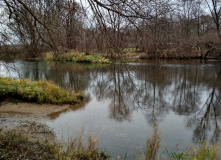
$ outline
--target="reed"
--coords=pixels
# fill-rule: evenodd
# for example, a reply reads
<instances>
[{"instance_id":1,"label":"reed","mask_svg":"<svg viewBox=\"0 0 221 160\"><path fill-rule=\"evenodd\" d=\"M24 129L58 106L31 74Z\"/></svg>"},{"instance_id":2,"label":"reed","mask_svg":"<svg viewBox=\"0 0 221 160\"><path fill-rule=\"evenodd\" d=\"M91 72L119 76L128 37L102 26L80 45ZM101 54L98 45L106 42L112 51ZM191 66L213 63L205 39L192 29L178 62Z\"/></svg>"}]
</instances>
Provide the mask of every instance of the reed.
<instances>
[{"instance_id":1,"label":"reed","mask_svg":"<svg viewBox=\"0 0 221 160\"><path fill-rule=\"evenodd\" d=\"M145 154L146 160L149 160L156 159L156 157L158 150L160 146L161 135L161 131L160 133L159 130L157 123L155 123L154 126L154 134L150 137L147 138L147 140L145 150Z\"/></svg>"}]
</instances>

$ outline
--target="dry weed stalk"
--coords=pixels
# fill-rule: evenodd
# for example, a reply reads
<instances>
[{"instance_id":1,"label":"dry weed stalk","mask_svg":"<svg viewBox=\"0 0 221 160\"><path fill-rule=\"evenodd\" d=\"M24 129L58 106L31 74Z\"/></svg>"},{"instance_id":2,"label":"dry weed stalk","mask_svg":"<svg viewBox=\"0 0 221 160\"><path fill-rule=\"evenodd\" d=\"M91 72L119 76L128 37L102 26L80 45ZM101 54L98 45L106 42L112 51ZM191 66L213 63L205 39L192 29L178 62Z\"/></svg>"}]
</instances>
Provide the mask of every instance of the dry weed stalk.
<instances>
[{"instance_id":1,"label":"dry weed stalk","mask_svg":"<svg viewBox=\"0 0 221 160\"><path fill-rule=\"evenodd\" d=\"M78 133L76 137L74 138L73 139L68 147L66 154L66 159L80 158L85 159L89 158L90 159L97 159L99 155L99 139L97 138L92 137L91 134L88 138L88 142L87 145L85 144L83 139L84 137L84 128L82 128L82 130Z\"/></svg>"},{"instance_id":2,"label":"dry weed stalk","mask_svg":"<svg viewBox=\"0 0 221 160\"><path fill-rule=\"evenodd\" d=\"M145 152L146 150L145 157L146 155L146 160L151 160L156 158L156 155L159 148L161 137L161 131L159 134L159 129L157 123L155 123L154 126L154 133L152 137L148 137L147 139L146 148Z\"/></svg>"}]
</instances>

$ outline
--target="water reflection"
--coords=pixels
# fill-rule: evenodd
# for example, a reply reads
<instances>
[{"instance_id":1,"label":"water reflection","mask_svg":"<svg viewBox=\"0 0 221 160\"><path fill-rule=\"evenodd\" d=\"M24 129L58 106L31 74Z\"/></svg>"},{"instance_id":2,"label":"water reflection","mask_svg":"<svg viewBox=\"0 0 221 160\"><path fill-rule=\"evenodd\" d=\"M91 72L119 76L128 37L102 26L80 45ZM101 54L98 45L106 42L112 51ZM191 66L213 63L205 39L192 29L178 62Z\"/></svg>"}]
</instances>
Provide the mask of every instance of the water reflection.
<instances>
[{"instance_id":1,"label":"water reflection","mask_svg":"<svg viewBox=\"0 0 221 160\"><path fill-rule=\"evenodd\" d=\"M21 76L31 79L48 79L63 87L77 91L83 91L91 97L76 108L88 110L90 114L105 114L101 119L97 120L96 115L93 120L95 125L101 121L108 123L106 125L112 124L110 134L105 132L109 137L112 132L118 132L118 130L114 130L114 125L107 120L114 120L116 125L120 123L123 126L127 121L128 128L136 123L137 131L131 127L130 131L134 134L133 136L141 134L146 136L147 132L154 122L158 123L160 127L164 128L163 124L170 126L170 124L165 124L165 122L171 121L171 117L174 118L173 122L179 122L172 127L177 128L182 127L182 132L177 135L174 133L169 133L168 136L189 136L188 129L192 130L192 142L197 143L202 140L206 139L213 143L221 141L220 129L221 123L221 65L217 63L211 64L113 64L105 66L101 65L84 65L65 63L25 62L15 62ZM65 112L71 114L67 111L76 111L72 108L49 116L55 121L57 117L61 117ZM140 133L133 133L138 131L139 126L146 129L145 131L140 129ZM145 125L139 118L143 116L146 120ZM125 133L122 134L127 136L129 129L124 128ZM102 109L98 107L98 103L104 105ZM6 75L2 68L0 74ZM96 111L96 107L104 112ZM89 116L85 114L85 119ZM98 129L99 130L103 130L103 127ZM105 115L107 109L107 116ZM84 114L82 112L78 114Z\"/></svg>"},{"instance_id":2,"label":"water reflection","mask_svg":"<svg viewBox=\"0 0 221 160\"><path fill-rule=\"evenodd\" d=\"M101 71L103 73L96 73L98 78L93 79L94 93L99 100L107 98L111 100L109 107L110 112L109 117L116 120L116 121L121 122L124 120L130 121L131 119L131 113L135 108L136 107L130 105L134 102L133 97L135 92L136 93L135 89L136 85L135 86L134 81L135 79L131 76L132 72L125 72L125 69L127 69L127 65L123 64L119 65L112 64L114 65L109 66L108 71L108 73L106 69Z\"/></svg>"},{"instance_id":3,"label":"water reflection","mask_svg":"<svg viewBox=\"0 0 221 160\"><path fill-rule=\"evenodd\" d=\"M53 120L57 118L62 114L66 112L72 111L76 111L83 110L85 108L86 104L88 104L90 100L90 95L85 95L84 100L83 102L78 104L72 105L68 105L68 108L65 108L62 110L48 114L47 116L50 117L51 120Z\"/></svg>"},{"instance_id":4,"label":"water reflection","mask_svg":"<svg viewBox=\"0 0 221 160\"><path fill-rule=\"evenodd\" d=\"M211 86L210 91L208 95L206 95L206 100L202 107L198 110L197 109L196 113L188 117L187 126L192 128L193 130L193 141L196 143L205 139L207 139L213 144L214 144L221 141L221 132L220 128L221 122L220 124L221 116L221 94L220 90L221 76L221 69L215 78L215 82L210 83ZM209 140L208 138L208 131L212 131L212 135Z\"/></svg>"}]
</instances>

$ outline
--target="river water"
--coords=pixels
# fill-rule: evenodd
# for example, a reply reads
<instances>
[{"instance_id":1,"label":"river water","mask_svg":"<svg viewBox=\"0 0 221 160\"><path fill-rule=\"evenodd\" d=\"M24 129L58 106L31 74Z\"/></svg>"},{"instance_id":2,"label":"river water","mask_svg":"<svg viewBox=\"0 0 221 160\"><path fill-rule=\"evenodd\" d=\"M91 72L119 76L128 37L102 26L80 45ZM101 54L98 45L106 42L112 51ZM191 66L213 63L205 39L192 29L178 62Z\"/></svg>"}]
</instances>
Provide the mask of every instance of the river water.
<instances>
[{"instance_id":1,"label":"river water","mask_svg":"<svg viewBox=\"0 0 221 160\"><path fill-rule=\"evenodd\" d=\"M50 115L50 120L45 123L54 131L58 140L63 143L68 143L74 135L84 128L84 136L92 135L98 137L100 141L100 148L114 157L120 156L130 158L136 153L144 153L143 149L146 143L147 137L152 135L154 130L153 124L157 123L162 134L161 137L160 152L165 152L164 146L170 151L182 150L191 145L196 145L205 139L213 144L221 141L221 63L217 62L202 63L196 62L175 63L175 62L116 64L107 65L60 63L32 62L21 61L16 61L13 63L5 63L8 69L3 65L0 66L0 75L15 78L27 78L31 80L45 79L52 81L63 88L84 92L86 98L85 102L76 106L70 106L70 110L65 110L61 112Z\"/></svg>"}]
</instances>

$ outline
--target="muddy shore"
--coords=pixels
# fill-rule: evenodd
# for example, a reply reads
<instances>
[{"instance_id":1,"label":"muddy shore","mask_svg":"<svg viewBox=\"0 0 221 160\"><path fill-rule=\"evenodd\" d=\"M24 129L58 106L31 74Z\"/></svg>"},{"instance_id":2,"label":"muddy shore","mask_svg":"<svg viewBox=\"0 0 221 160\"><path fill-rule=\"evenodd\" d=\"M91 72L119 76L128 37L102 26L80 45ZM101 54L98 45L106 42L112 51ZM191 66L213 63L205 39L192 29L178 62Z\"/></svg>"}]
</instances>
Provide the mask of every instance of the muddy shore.
<instances>
[{"instance_id":1,"label":"muddy shore","mask_svg":"<svg viewBox=\"0 0 221 160\"><path fill-rule=\"evenodd\" d=\"M0 130L4 132L7 131L14 130L18 132L20 132L30 140L32 141L47 142L52 143L56 142L55 136L53 132L45 125L46 121L50 119L50 115L53 115L53 113L58 113L63 111L67 111L69 109L68 105L56 105L46 104L24 103L19 103L3 102L0 107Z\"/></svg>"}]
</instances>

